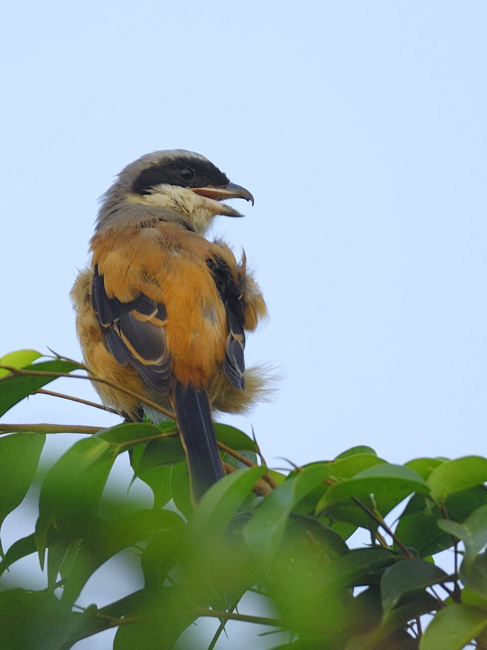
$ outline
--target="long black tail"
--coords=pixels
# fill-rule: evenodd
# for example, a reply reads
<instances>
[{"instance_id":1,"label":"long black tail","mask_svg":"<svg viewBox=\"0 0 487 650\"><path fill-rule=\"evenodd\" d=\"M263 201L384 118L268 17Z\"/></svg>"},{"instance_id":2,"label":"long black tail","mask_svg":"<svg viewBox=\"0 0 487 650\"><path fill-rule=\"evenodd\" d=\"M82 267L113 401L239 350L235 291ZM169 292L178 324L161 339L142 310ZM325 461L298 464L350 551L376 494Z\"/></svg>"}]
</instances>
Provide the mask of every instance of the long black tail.
<instances>
[{"instance_id":1,"label":"long black tail","mask_svg":"<svg viewBox=\"0 0 487 650\"><path fill-rule=\"evenodd\" d=\"M187 457L192 491L194 499L198 501L206 491L217 481L224 476L224 472L216 441L211 415L211 410L207 394L204 389L200 390L191 385L185 386L177 380L173 393L174 404L178 426Z\"/></svg>"}]
</instances>

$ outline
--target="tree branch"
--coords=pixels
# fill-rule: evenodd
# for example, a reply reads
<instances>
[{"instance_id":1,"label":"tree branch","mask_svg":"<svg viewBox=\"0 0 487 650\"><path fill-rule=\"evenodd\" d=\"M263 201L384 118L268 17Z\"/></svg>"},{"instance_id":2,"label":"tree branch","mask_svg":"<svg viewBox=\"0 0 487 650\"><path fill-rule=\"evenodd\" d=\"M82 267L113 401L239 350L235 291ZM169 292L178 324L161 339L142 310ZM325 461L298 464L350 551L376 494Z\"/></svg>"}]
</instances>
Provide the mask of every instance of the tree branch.
<instances>
[{"instance_id":1,"label":"tree branch","mask_svg":"<svg viewBox=\"0 0 487 650\"><path fill-rule=\"evenodd\" d=\"M88 373L87 375L77 375L69 373L25 370L9 366L0 365L0 368L10 371L13 375L24 376L33 376L59 378L87 379L93 382L97 382L102 383L111 387L138 400L143 403L160 412L171 419L175 419L174 413L162 407L154 402L131 390L120 386L104 378L98 377ZM0 377L0 382L10 379L9 375Z\"/></svg>"},{"instance_id":2,"label":"tree branch","mask_svg":"<svg viewBox=\"0 0 487 650\"><path fill-rule=\"evenodd\" d=\"M223 610L219 610L200 608L196 608L194 611L197 616L204 617L210 617L256 624L282 628L284 623L278 619L240 614Z\"/></svg>"},{"instance_id":3,"label":"tree branch","mask_svg":"<svg viewBox=\"0 0 487 650\"><path fill-rule=\"evenodd\" d=\"M402 551L407 558L412 559L415 557L411 552L402 542L395 534L389 526L385 522L383 518L379 514L375 512L363 503L356 497L352 497L352 499L357 505L359 507L383 528L385 531L393 540Z\"/></svg>"},{"instance_id":4,"label":"tree branch","mask_svg":"<svg viewBox=\"0 0 487 650\"><path fill-rule=\"evenodd\" d=\"M40 388L41 389L37 389L36 394L42 394L61 398L79 403L99 409L108 412L119 415L116 410L106 406L80 398L73 396L44 389Z\"/></svg>"},{"instance_id":5,"label":"tree branch","mask_svg":"<svg viewBox=\"0 0 487 650\"><path fill-rule=\"evenodd\" d=\"M57 434L64 433L87 434L93 435L104 429L101 427L77 425L63 425L43 423L37 424L0 424L0 433L28 432L31 433L52 433Z\"/></svg>"}]
</instances>

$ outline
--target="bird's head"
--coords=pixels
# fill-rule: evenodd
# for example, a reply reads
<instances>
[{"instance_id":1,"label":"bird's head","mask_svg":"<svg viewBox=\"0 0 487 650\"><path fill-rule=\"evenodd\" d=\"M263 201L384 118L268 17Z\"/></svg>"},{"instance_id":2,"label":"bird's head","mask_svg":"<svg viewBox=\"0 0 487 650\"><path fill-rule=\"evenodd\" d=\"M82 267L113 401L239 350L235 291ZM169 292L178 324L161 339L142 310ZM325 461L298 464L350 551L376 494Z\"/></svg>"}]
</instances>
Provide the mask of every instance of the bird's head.
<instances>
[{"instance_id":1,"label":"bird's head","mask_svg":"<svg viewBox=\"0 0 487 650\"><path fill-rule=\"evenodd\" d=\"M254 203L253 195L243 187L230 182L226 175L202 155L184 150L167 150L145 155L123 169L117 179L104 196L97 223L97 230L118 223L151 221L158 218L179 223L184 226L201 234L205 232L215 215L222 215L238 217L242 216L238 211L222 202L227 199L242 198Z\"/></svg>"}]
</instances>

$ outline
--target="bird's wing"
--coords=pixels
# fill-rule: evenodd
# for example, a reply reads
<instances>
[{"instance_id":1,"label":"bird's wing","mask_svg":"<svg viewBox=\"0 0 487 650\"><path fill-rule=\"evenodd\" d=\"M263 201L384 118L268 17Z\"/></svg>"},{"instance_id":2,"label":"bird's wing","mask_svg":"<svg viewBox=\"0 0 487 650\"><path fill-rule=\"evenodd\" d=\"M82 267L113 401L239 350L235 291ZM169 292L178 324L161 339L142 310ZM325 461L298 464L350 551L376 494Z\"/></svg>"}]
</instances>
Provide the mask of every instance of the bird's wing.
<instances>
[{"instance_id":1,"label":"bird's wing","mask_svg":"<svg viewBox=\"0 0 487 650\"><path fill-rule=\"evenodd\" d=\"M157 392L170 394L182 440L186 452L193 495L196 501L224 474L214 432L209 399L205 388L183 383L174 376L173 361L167 349L165 326L168 320L164 304L149 298L141 292L131 301L123 302L115 297L107 297L103 276L95 268L92 290L92 303L100 324L106 345L117 361L122 364L130 363L134 366L144 382Z\"/></svg>"},{"instance_id":2,"label":"bird's wing","mask_svg":"<svg viewBox=\"0 0 487 650\"><path fill-rule=\"evenodd\" d=\"M230 382L237 388L244 388L244 380L245 364L244 355L245 341L244 288L243 284L244 278L232 271L227 260L220 256L216 255L206 261L212 273L213 277L225 309L228 328L224 366L225 373Z\"/></svg>"},{"instance_id":3,"label":"bird's wing","mask_svg":"<svg viewBox=\"0 0 487 650\"><path fill-rule=\"evenodd\" d=\"M106 345L119 364L131 363L136 369L143 381L151 388L162 393L168 393L171 385L171 357L167 349L164 326L168 318L164 303L156 301L139 292L131 301L123 302L116 297L108 297L105 286L104 277L95 265L92 289L92 303L99 322Z\"/></svg>"}]
</instances>

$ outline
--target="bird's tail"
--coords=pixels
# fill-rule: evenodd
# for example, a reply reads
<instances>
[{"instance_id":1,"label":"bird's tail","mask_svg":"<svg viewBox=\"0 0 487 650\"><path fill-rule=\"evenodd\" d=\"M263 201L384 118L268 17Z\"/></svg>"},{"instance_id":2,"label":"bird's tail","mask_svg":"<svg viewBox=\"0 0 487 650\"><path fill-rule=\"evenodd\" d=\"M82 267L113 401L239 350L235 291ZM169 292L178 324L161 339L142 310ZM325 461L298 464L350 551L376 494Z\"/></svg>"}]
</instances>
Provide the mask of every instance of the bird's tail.
<instances>
[{"instance_id":1,"label":"bird's tail","mask_svg":"<svg viewBox=\"0 0 487 650\"><path fill-rule=\"evenodd\" d=\"M208 395L204 389L199 390L190 384L186 386L177 380L173 393L173 398L178 426L186 453L193 497L197 502L206 491L217 481L224 476L224 472L216 441Z\"/></svg>"}]
</instances>

